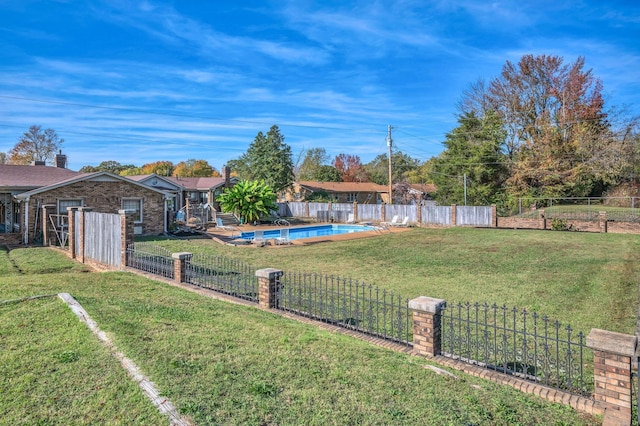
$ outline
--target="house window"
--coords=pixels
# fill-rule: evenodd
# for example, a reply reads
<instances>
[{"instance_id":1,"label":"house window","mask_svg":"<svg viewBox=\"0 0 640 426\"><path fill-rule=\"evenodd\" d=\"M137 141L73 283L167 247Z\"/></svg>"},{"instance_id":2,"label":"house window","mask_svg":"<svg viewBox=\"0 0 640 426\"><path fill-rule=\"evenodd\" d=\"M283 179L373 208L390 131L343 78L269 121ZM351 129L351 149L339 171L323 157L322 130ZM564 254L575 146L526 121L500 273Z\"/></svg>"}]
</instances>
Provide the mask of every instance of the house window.
<instances>
[{"instance_id":1,"label":"house window","mask_svg":"<svg viewBox=\"0 0 640 426\"><path fill-rule=\"evenodd\" d=\"M356 202L358 197L357 197L358 195L359 194L355 193L351 192L353 193L348 193L347 200L349 202Z\"/></svg>"},{"instance_id":2,"label":"house window","mask_svg":"<svg viewBox=\"0 0 640 426\"><path fill-rule=\"evenodd\" d=\"M58 202L58 214L57 225L59 226L68 225L68 207L79 207L83 206L83 199L59 199Z\"/></svg>"},{"instance_id":3,"label":"house window","mask_svg":"<svg viewBox=\"0 0 640 426\"><path fill-rule=\"evenodd\" d=\"M143 217L142 213L143 200L139 198L128 198L122 200L122 210L133 211L133 217L134 223L141 223Z\"/></svg>"}]
</instances>

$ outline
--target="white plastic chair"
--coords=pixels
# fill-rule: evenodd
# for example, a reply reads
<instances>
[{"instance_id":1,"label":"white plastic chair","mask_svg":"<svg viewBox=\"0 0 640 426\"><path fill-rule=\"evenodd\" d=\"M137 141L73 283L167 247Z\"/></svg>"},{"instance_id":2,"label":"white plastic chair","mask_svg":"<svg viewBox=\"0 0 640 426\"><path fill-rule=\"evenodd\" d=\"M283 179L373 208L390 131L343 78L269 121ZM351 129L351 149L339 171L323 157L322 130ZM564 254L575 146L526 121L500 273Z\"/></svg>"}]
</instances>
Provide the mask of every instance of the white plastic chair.
<instances>
[{"instance_id":1,"label":"white plastic chair","mask_svg":"<svg viewBox=\"0 0 640 426\"><path fill-rule=\"evenodd\" d=\"M254 232L254 236L252 240L252 244L257 245L255 246L261 247L265 245L266 241L264 237L264 231L262 230L257 230L255 231Z\"/></svg>"},{"instance_id":2,"label":"white plastic chair","mask_svg":"<svg viewBox=\"0 0 640 426\"><path fill-rule=\"evenodd\" d=\"M398 224L399 215L394 215L391 221L392 222L381 222L380 225L383 226L394 226Z\"/></svg>"},{"instance_id":3,"label":"white plastic chair","mask_svg":"<svg viewBox=\"0 0 640 426\"><path fill-rule=\"evenodd\" d=\"M289 238L289 229L281 229L280 232L280 236L278 237L274 240L277 245L281 245L290 244L291 242Z\"/></svg>"}]
</instances>

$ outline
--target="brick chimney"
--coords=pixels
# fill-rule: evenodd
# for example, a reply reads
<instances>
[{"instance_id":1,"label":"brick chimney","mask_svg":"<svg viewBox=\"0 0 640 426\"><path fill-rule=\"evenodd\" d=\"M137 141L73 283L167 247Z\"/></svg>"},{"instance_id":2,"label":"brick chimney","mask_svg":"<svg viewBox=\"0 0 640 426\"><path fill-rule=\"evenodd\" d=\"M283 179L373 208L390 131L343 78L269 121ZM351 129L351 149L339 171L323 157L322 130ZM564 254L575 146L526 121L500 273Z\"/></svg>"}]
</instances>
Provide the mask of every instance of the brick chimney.
<instances>
[{"instance_id":1,"label":"brick chimney","mask_svg":"<svg viewBox=\"0 0 640 426\"><path fill-rule=\"evenodd\" d=\"M230 188L230 170L228 166L226 165L225 164L222 168L222 177L224 180L224 187Z\"/></svg>"},{"instance_id":2,"label":"brick chimney","mask_svg":"<svg viewBox=\"0 0 640 426\"><path fill-rule=\"evenodd\" d=\"M63 152L61 150L59 153L54 156L54 163L55 167L60 168L66 168L67 164L67 156L61 153Z\"/></svg>"}]
</instances>

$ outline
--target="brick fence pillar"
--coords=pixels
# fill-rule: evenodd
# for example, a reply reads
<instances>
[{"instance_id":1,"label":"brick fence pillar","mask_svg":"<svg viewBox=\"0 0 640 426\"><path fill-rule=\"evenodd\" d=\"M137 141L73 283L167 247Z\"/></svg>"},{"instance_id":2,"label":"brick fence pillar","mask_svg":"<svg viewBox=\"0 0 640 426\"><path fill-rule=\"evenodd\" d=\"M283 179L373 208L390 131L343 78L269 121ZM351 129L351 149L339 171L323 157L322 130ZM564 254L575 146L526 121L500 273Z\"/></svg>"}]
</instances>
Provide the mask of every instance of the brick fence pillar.
<instances>
[{"instance_id":1,"label":"brick fence pillar","mask_svg":"<svg viewBox=\"0 0 640 426\"><path fill-rule=\"evenodd\" d=\"M85 229L86 231L85 222L85 212L91 212L93 208L87 207L79 207L78 209L79 215L79 219L77 224L76 222L76 226L79 230L79 236L76 257L81 263L85 263ZM74 236L70 235L70 240Z\"/></svg>"},{"instance_id":2,"label":"brick fence pillar","mask_svg":"<svg viewBox=\"0 0 640 426\"><path fill-rule=\"evenodd\" d=\"M498 227L498 221L497 210L497 206L494 204L492 204L491 207L491 227Z\"/></svg>"},{"instance_id":3,"label":"brick fence pillar","mask_svg":"<svg viewBox=\"0 0 640 426\"><path fill-rule=\"evenodd\" d=\"M592 329L586 340L587 346L594 351L594 399L598 402L603 403L605 407L604 424L617 425L631 425L632 393L632 368L631 361L635 354L637 343L637 337L629 335L597 329Z\"/></svg>"},{"instance_id":4,"label":"brick fence pillar","mask_svg":"<svg viewBox=\"0 0 640 426\"><path fill-rule=\"evenodd\" d=\"M75 213L78 209L78 207L67 207L68 223L68 248L69 254L72 259L76 259L78 249L76 246L75 234L75 230L78 225L75 219ZM64 229L59 230L61 236L64 234Z\"/></svg>"},{"instance_id":5,"label":"brick fence pillar","mask_svg":"<svg viewBox=\"0 0 640 426\"><path fill-rule=\"evenodd\" d=\"M134 211L130 210L118 210L118 214L120 215L121 223L121 262L120 266L122 270L127 267L127 250L128 246L134 242L134 219L133 217Z\"/></svg>"},{"instance_id":6,"label":"brick fence pillar","mask_svg":"<svg viewBox=\"0 0 640 426\"><path fill-rule=\"evenodd\" d=\"M255 274L258 278L258 290L259 304L261 307L270 309L277 307L277 294L280 284L280 279L283 274L282 270L271 268L256 270Z\"/></svg>"},{"instance_id":7,"label":"brick fence pillar","mask_svg":"<svg viewBox=\"0 0 640 426\"><path fill-rule=\"evenodd\" d=\"M354 202L353 205L353 218L355 224L358 220L358 206L357 202Z\"/></svg>"},{"instance_id":8,"label":"brick fence pillar","mask_svg":"<svg viewBox=\"0 0 640 426\"><path fill-rule=\"evenodd\" d=\"M456 209L457 211L457 205L455 204L454 203L451 207L451 226L458 226L456 225L457 221L457 214Z\"/></svg>"},{"instance_id":9,"label":"brick fence pillar","mask_svg":"<svg viewBox=\"0 0 640 426\"><path fill-rule=\"evenodd\" d=\"M178 253L172 253L172 257L174 260L174 280L179 283L183 283L186 282L186 273L185 275L187 261L193 257L193 253L183 252Z\"/></svg>"},{"instance_id":10,"label":"brick fence pillar","mask_svg":"<svg viewBox=\"0 0 640 426\"><path fill-rule=\"evenodd\" d=\"M539 227L544 230L546 230L547 224L547 222L544 209L538 211L539 213L539 220L540 222Z\"/></svg>"},{"instance_id":11,"label":"brick fence pillar","mask_svg":"<svg viewBox=\"0 0 640 426\"><path fill-rule=\"evenodd\" d=\"M607 213L608 212L604 211L603 212L599 212L599 231L602 233L606 233L608 232L607 225Z\"/></svg>"},{"instance_id":12,"label":"brick fence pillar","mask_svg":"<svg viewBox=\"0 0 640 426\"><path fill-rule=\"evenodd\" d=\"M416 355L431 357L441 354L441 317L442 311L446 305L445 300L422 296L409 301L409 308L413 310L413 350Z\"/></svg>"}]
</instances>

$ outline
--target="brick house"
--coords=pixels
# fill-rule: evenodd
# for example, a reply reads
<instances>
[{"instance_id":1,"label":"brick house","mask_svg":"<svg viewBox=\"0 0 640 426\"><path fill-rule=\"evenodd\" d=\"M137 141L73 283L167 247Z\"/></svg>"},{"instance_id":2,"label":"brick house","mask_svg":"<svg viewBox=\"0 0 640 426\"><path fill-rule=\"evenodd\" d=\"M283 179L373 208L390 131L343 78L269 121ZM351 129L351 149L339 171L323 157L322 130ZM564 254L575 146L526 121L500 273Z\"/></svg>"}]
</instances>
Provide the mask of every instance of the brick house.
<instances>
[{"instance_id":1,"label":"brick house","mask_svg":"<svg viewBox=\"0 0 640 426\"><path fill-rule=\"evenodd\" d=\"M387 203L388 199L388 187L370 182L322 182L302 181L293 183L293 188L286 195L286 201L305 201L311 194L323 191L332 199L336 202L344 203L377 204Z\"/></svg>"},{"instance_id":2,"label":"brick house","mask_svg":"<svg viewBox=\"0 0 640 426\"><path fill-rule=\"evenodd\" d=\"M36 240L42 227L43 206L47 207L47 213L55 226L60 226L64 220L60 215L65 215L68 207L80 206L91 208L94 212L115 213L122 209L135 211L134 225L136 233L142 235L156 235L165 232L167 227L166 193L126 178L106 172L86 173L78 173L59 166L53 167L40 163L33 165L0 165L0 199L1 211L4 221L0 236L0 243L11 243L22 242L26 244Z\"/></svg>"},{"instance_id":3,"label":"brick house","mask_svg":"<svg viewBox=\"0 0 640 426\"><path fill-rule=\"evenodd\" d=\"M163 176L152 174L128 176L128 178L145 185L151 187L169 194L168 206L169 212L175 212L184 208L188 203L193 204L209 204L216 209L219 210L215 199L225 188L229 188L238 183L239 179L235 177L230 177L229 167L223 166L221 177L185 177Z\"/></svg>"}]
</instances>

